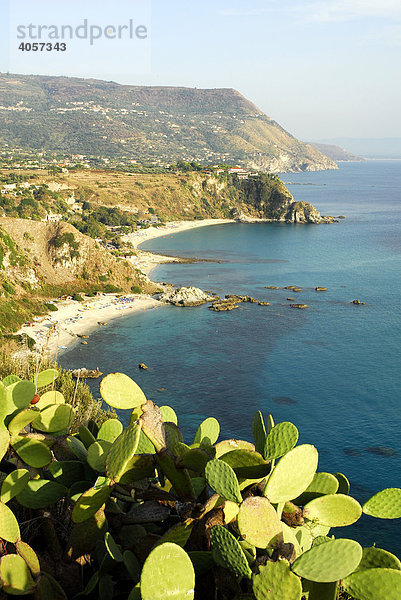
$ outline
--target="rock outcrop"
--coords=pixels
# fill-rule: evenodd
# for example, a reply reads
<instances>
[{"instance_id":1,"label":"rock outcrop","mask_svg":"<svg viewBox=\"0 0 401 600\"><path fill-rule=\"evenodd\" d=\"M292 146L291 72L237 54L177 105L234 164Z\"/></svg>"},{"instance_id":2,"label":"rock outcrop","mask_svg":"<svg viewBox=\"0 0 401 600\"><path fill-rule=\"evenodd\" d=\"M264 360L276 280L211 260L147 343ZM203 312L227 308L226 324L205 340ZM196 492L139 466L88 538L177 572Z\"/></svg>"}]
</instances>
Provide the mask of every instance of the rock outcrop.
<instances>
[{"instance_id":1,"label":"rock outcrop","mask_svg":"<svg viewBox=\"0 0 401 600\"><path fill-rule=\"evenodd\" d=\"M161 301L175 305L184 307L201 305L211 301L215 300L215 296L211 296L198 288L190 286L191 287L183 287L166 291L159 297Z\"/></svg>"},{"instance_id":2,"label":"rock outcrop","mask_svg":"<svg viewBox=\"0 0 401 600\"><path fill-rule=\"evenodd\" d=\"M333 216L322 216L318 210L312 204L305 202L294 202L289 205L287 212L283 220L288 223L315 223L313 224L332 223L337 221Z\"/></svg>"}]
</instances>

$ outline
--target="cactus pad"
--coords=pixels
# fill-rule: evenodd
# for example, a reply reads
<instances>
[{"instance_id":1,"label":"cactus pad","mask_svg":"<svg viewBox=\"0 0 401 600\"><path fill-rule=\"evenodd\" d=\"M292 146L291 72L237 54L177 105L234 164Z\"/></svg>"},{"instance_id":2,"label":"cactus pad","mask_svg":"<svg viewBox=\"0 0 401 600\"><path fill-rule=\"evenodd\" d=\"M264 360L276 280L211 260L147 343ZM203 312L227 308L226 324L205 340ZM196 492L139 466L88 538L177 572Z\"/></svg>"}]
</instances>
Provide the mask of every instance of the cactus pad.
<instances>
[{"instance_id":1,"label":"cactus pad","mask_svg":"<svg viewBox=\"0 0 401 600\"><path fill-rule=\"evenodd\" d=\"M112 446L112 443L104 440L100 440L93 443L88 449L87 457L87 461L91 468L95 470L95 471L104 472L106 463L107 456L109 451Z\"/></svg>"},{"instance_id":2,"label":"cactus pad","mask_svg":"<svg viewBox=\"0 0 401 600\"><path fill-rule=\"evenodd\" d=\"M280 460L269 477L264 493L269 499L273 503L285 502L293 499L300 495L308 486L311 482L316 471L318 460L318 452L314 446L305 444L292 449Z\"/></svg>"},{"instance_id":3,"label":"cactus pad","mask_svg":"<svg viewBox=\"0 0 401 600\"><path fill-rule=\"evenodd\" d=\"M344 590L358 600L378 600L382 598L386 600L398 600L401 596L401 571L387 568L374 568L353 573L342 582Z\"/></svg>"},{"instance_id":4,"label":"cactus pad","mask_svg":"<svg viewBox=\"0 0 401 600\"><path fill-rule=\"evenodd\" d=\"M52 404L61 404L65 403L65 398L61 392L54 390L50 390L52 391L48 391L41 395L39 402L35 406L41 410Z\"/></svg>"},{"instance_id":5,"label":"cactus pad","mask_svg":"<svg viewBox=\"0 0 401 600\"><path fill-rule=\"evenodd\" d=\"M242 502L242 498L237 478L232 468L222 460L214 459L207 463L205 470L205 475L208 483L212 489L225 499L238 503Z\"/></svg>"},{"instance_id":6,"label":"cactus pad","mask_svg":"<svg viewBox=\"0 0 401 600\"><path fill-rule=\"evenodd\" d=\"M199 426L195 434L194 443L206 443L210 445L215 444L219 436L220 430L220 426L218 421L214 417L209 417L202 422Z\"/></svg>"},{"instance_id":7,"label":"cactus pad","mask_svg":"<svg viewBox=\"0 0 401 600\"><path fill-rule=\"evenodd\" d=\"M57 378L59 374L57 370L58 369L48 369L46 370L41 372L37 375L36 380L36 384L37 388L45 387L45 386L49 385L54 382Z\"/></svg>"},{"instance_id":8,"label":"cactus pad","mask_svg":"<svg viewBox=\"0 0 401 600\"><path fill-rule=\"evenodd\" d=\"M66 495L67 491L66 487L56 482L43 479L35 479L29 481L22 491L15 497L21 505L27 508L31 508L35 509L44 508L56 503L60 499Z\"/></svg>"},{"instance_id":9,"label":"cactus pad","mask_svg":"<svg viewBox=\"0 0 401 600\"><path fill-rule=\"evenodd\" d=\"M34 587L34 582L28 567L24 559L20 556L16 554L7 554L0 559L0 583L4 590L6 592L12 595L25 595L31 593Z\"/></svg>"},{"instance_id":10,"label":"cactus pad","mask_svg":"<svg viewBox=\"0 0 401 600\"><path fill-rule=\"evenodd\" d=\"M18 435L27 425L37 420L40 415L39 409L33 407L24 409L19 412L13 417L8 425L8 427L11 437Z\"/></svg>"},{"instance_id":11,"label":"cactus pad","mask_svg":"<svg viewBox=\"0 0 401 600\"><path fill-rule=\"evenodd\" d=\"M160 409L162 417L163 422L171 422L177 425L178 421L177 416L174 410L169 406L165 405L160 407Z\"/></svg>"},{"instance_id":12,"label":"cactus pad","mask_svg":"<svg viewBox=\"0 0 401 600\"><path fill-rule=\"evenodd\" d=\"M25 463L35 468L42 468L51 462L52 457L49 448L42 441L35 439L23 437L13 438L12 445L14 449Z\"/></svg>"},{"instance_id":13,"label":"cactus pad","mask_svg":"<svg viewBox=\"0 0 401 600\"><path fill-rule=\"evenodd\" d=\"M104 539L106 548L111 558L117 562L123 562L123 557L120 546L116 544L116 543L113 537L110 533L111 532L107 532L105 533L105 537Z\"/></svg>"},{"instance_id":14,"label":"cactus pad","mask_svg":"<svg viewBox=\"0 0 401 600\"><path fill-rule=\"evenodd\" d=\"M300 579L289 569L289 564L285 559L277 562L269 562L264 566L260 566L258 574L253 576L253 590L256 600L301 600L302 592L302 587Z\"/></svg>"},{"instance_id":15,"label":"cactus pad","mask_svg":"<svg viewBox=\"0 0 401 600\"><path fill-rule=\"evenodd\" d=\"M337 488L337 493L345 494L345 495L349 494L350 488L350 483L348 479L344 474L340 473L334 473L333 475L335 476L339 483L338 490Z\"/></svg>"},{"instance_id":16,"label":"cactus pad","mask_svg":"<svg viewBox=\"0 0 401 600\"><path fill-rule=\"evenodd\" d=\"M0 501L0 538L10 542L15 543L20 537L20 531L19 527L18 522L13 512L9 509L7 505Z\"/></svg>"},{"instance_id":17,"label":"cactus pad","mask_svg":"<svg viewBox=\"0 0 401 600\"><path fill-rule=\"evenodd\" d=\"M30 479L30 475L28 470L24 469L18 469L8 474L4 480L1 486L0 497L0 502L6 503L23 490L27 484Z\"/></svg>"},{"instance_id":18,"label":"cactus pad","mask_svg":"<svg viewBox=\"0 0 401 600\"><path fill-rule=\"evenodd\" d=\"M141 389L131 378L124 374L120 373L112 373L103 378L100 384L100 392L103 399L108 405L118 409L133 409L146 403L146 397Z\"/></svg>"},{"instance_id":19,"label":"cactus pad","mask_svg":"<svg viewBox=\"0 0 401 600\"><path fill-rule=\"evenodd\" d=\"M216 454L216 458L219 458L228 452L234 450L243 449L255 451L255 446L251 443L244 440L230 439L226 440L220 442L215 445Z\"/></svg>"},{"instance_id":20,"label":"cactus pad","mask_svg":"<svg viewBox=\"0 0 401 600\"><path fill-rule=\"evenodd\" d=\"M32 399L35 394L35 386L31 381L21 380L11 386L8 390L8 396L11 400L12 404L17 408L24 408L28 407Z\"/></svg>"},{"instance_id":21,"label":"cactus pad","mask_svg":"<svg viewBox=\"0 0 401 600\"><path fill-rule=\"evenodd\" d=\"M260 479L267 475L270 471L271 467L270 463L266 462L260 454L254 451L241 449L231 451L223 455L220 460L231 466L238 478L255 479Z\"/></svg>"},{"instance_id":22,"label":"cactus pad","mask_svg":"<svg viewBox=\"0 0 401 600\"><path fill-rule=\"evenodd\" d=\"M308 488L296 499L295 504L303 506L315 498L319 497L326 494L334 494L338 491L339 481L335 476L329 473L320 472L315 474Z\"/></svg>"},{"instance_id":23,"label":"cactus pad","mask_svg":"<svg viewBox=\"0 0 401 600\"><path fill-rule=\"evenodd\" d=\"M76 482L82 481L85 479L84 466L80 461L74 460L70 460L66 461L54 461L47 467L55 481L69 488ZM88 487L90 486L88 482Z\"/></svg>"},{"instance_id":24,"label":"cactus pad","mask_svg":"<svg viewBox=\"0 0 401 600\"><path fill-rule=\"evenodd\" d=\"M265 460L271 460L281 457L292 449L297 443L299 435L297 428L291 422L282 422L275 425L270 431L267 436L263 453Z\"/></svg>"},{"instance_id":25,"label":"cactus pad","mask_svg":"<svg viewBox=\"0 0 401 600\"><path fill-rule=\"evenodd\" d=\"M122 432L123 430L123 426L121 422L117 419L109 419L102 424L99 430L97 435L97 439L107 441L113 443Z\"/></svg>"},{"instance_id":26,"label":"cactus pad","mask_svg":"<svg viewBox=\"0 0 401 600\"><path fill-rule=\"evenodd\" d=\"M240 506L238 517L238 526L241 536L249 543L258 548L264 549L271 543L275 541L282 531L281 523L279 519L276 511L270 503L267 498L258 496L250 496Z\"/></svg>"},{"instance_id":27,"label":"cactus pad","mask_svg":"<svg viewBox=\"0 0 401 600\"><path fill-rule=\"evenodd\" d=\"M230 570L240 577L251 578L252 573L245 555L237 539L226 529L223 526L217 525L210 529L210 538L212 549L213 557L216 563Z\"/></svg>"},{"instance_id":28,"label":"cactus pad","mask_svg":"<svg viewBox=\"0 0 401 600\"><path fill-rule=\"evenodd\" d=\"M292 566L292 570L298 575L308 580L320 583L329 583L343 579L355 570L359 564L362 557L362 548L356 541L345 539L334 539L324 543L314 546L296 559Z\"/></svg>"},{"instance_id":29,"label":"cactus pad","mask_svg":"<svg viewBox=\"0 0 401 600\"><path fill-rule=\"evenodd\" d=\"M304 515L311 520L316 520L320 524L330 527L348 526L356 522L362 514L362 508L358 502L350 496L339 494L328 494L314 499L307 504L304 508Z\"/></svg>"},{"instance_id":30,"label":"cactus pad","mask_svg":"<svg viewBox=\"0 0 401 600\"><path fill-rule=\"evenodd\" d=\"M67 436L66 441L67 445L76 457L82 462L86 462L87 458L87 451L85 445L81 441L81 440L71 434L70 436Z\"/></svg>"},{"instance_id":31,"label":"cactus pad","mask_svg":"<svg viewBox=\"0 0 401 600\"><path fill-rule=\"evenodd\" d=\"M399 570L401 570L401 562L396 556L389 552L385 550L373 546L371 547L363 548L363 554L361 562L358 566L357 571L359 571L374 568L389 568Z\"/></svg>"},{"instance_id":32,"label":"cactus pad","mask_svg":"<svg viewBox=\"0 0 401 600\"><path fill-rule=\"evenodd\" d=\"M401 518L401 488L388 488L379 492L369 499L363 506L363 512L368 515L379 518L391 519L396 518Z\"/></svg>"},{"instance_id":33,"label":"cactus pad","mask_svg":"<svg viewBox=\"0 0 401 600\"><path fill-rule=\"evenodd\" d=\"M129 468L130 461L136 453L141 431L141 427L136 423L129 426L114 442L107 456L106 463L106 475L114 482L118 482L123 475Z\"/></svg>"},{"instance_id":34,"label":"cactus pad","mask_svg":"<svg viewBox=\"0 0 401 600\"><path fill-rule=\"evenodd\" d=\"M264 451L266 440L266 430L264 420L261 411L257 411L253 418L252 424L252 428L253 436L255 444L255 450L262 455Z\"/></svg>"},{"instance_id":35,"label":"cactus pad","mask_svg":"<svg viewBox=\"0 0 401 600\"><path fill-rule=\"evenodd\" d=\"M47 432L57 432L68 428L70 422L72 409L71 404L54 404L48 406L40 412L40 417L35 420L34 426L36 430Z\"/></svg>"},{"instance_id":36,"label":"cactus pad","mask_svg":"<svg viewBox=\"0 0 401 600\"><path fill-rule=\"evenodd\" d=\"M23 558L29 567L31 571L35 576L39 575L40 571L40 565L39 560L34 550L26 543L19 540L15 544L16 550L19 555Z\"/></svg>"},{"instance_id":37,"label":"cactus pad","mask_svg":"<svg viewBox=\"0 0 401 600\"><path fill-rule=\"evenodd\" d=\"M106 484L100 487L93 487L87 490L77 499L72 512L72 518L73 522L78 523L84 522L90 518L105 504L111 493L112 488Z\"/></svg>"},{"instance_id":38,"label":"cactus pad","mask_svg":"<svg viewBox=\"0 0 401 600\"><path fill-rule=\"evenodd\" d=\"M85 425L81 424L79 427L78 432L78 436L86 448L87 450L96 440L91 431Z\"/></svg>"},{"instance_id":39,"label":"cactus pad","mask_svg":"<svg viewBox=\"0 0 401 600\"><path fill-rule=\"evenodd\" d=\"M195 574L192 563L187 553L179 546L172 543L168 542L157 546L153 549L145 561L141 574L140 587L140 591L142 600L164 600L168 598L172 600L191 600L194 598Z\"/></svg>"}]
</instances>

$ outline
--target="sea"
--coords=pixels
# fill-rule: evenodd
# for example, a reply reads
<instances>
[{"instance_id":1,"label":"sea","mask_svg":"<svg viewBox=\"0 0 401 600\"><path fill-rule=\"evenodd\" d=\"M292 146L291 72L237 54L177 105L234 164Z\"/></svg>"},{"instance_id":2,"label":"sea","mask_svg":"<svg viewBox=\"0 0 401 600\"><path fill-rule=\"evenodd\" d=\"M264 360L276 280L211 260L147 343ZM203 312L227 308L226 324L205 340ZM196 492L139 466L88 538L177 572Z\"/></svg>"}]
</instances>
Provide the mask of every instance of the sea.
<instances>
[{"instance_id":1,"label":"sea","mask_svg":"<svg viewBox=\"0 0 401 600\"><path fill-rule=\"evenodd\" d=\"M329 225L245 224L216 225L168 235L141 244L142 249L170 255L207 259L203 262L163 264L152 271L151 279L210 290L218 294L248 294L271 306L246 303L229 312L214 313L205 306L189 308L163 307L123 317L91 334L88 346L78 345L60 357L60 364L69 368L98 366L104 373L119 371L130 375L158 405L171 405L178 414L185 441L190 443L200 421L209 415L217 418L221 425L221 440L232 437L252 440L251 423L255 410L273 414L274 422L291 421L299 428L299 443L313 443L319 450L319 471L344 473L351 482L351 493L362 503L382 488L401 486L401 160L372 160L340 164L338 170L280 175L296 200L311 202L323 214L347 217ZM365 545L375 544L401 556L401 520L378 520L364 515L354 526L332 531L338 536L355 538ZM291 308L289 297L310 307L304 310ZM301 292L282 289L290 285L300 286ZM92 382L93 393L99 397L98 383ZM315 292L315 286L327 287L327 291ZM137 368L143 362L150 367L145 371ZM352 304L355 298L366 304ZM279 291L265 288L278 285Z\"/></svg>"}]
</instances>

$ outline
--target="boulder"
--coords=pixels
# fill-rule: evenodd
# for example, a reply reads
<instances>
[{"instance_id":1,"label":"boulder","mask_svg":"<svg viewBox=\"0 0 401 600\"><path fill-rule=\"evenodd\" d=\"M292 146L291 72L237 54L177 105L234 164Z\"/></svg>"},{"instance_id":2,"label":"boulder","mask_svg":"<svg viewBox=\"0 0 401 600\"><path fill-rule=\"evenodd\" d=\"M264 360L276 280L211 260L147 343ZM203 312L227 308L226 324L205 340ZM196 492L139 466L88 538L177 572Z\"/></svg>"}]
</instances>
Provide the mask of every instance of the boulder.
<instances>
[{"instance_id":1,"label":"boulder","mask_svg":"<svg viewBox=\"0 0 401 600\"><path fill-rule=\"evenodd\" d=\"M301 309L305 309L309 308L309 306L305 304L290 304L290 307L293 308Z\"/></svg>"},{"instance_id":2,"label":"boulder","mask_svg":"<svg viewBox=\"0 0 401 600\"><path fill-rule=\"evenodd\" d=\"M210 295L198 288L190 286L191 287L183 287L167 291L162 294L159 299L165 302L170 303L176 306L186 307L191 306L197 306L215 300L216 297Z\"/></svg>"}]
</instances>

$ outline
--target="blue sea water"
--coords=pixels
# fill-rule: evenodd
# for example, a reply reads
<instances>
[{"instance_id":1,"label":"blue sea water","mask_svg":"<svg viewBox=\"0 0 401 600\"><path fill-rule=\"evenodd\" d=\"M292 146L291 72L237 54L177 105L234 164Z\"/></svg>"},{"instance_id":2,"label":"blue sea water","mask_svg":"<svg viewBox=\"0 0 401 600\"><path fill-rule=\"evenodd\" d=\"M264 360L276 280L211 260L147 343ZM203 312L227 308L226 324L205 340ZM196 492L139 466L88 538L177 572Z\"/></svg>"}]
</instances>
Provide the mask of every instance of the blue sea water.
<instances>
[{"instance_id":1,"label":"blue sea water","mask_svg":"<svg viewBox=\"0 0 401 600\"><path fill-rule=\"evenodd\" d=\"M401 324L401 161L369 161L358 163L342 163L338 171L282 175L295 199L313 203L323 214L347 216L333 225L233 224L201 228L146 242L141 248L158 252L223 261L161 265L152 272L152 279L182 285L194 285L219 293L244 293L272 303L268 307L242 303L238 310L224 313L210 312L207 307L185 308L165 307L122 318L92 335L88 346L77 346L59 360L66 367L99 366L104 372L121 371L133 377L156 403L172 405L179 415L184 435L189 441L201 419L213 415L220 420L224 437L235 436L251 440L251 419L256 409L272 413L276 421L291 420L300 429L300 443L315 443L320 454L319 471L344 472L351 480L351 493L362 502L384 487L401 487L401 366L400 362ZM364 517L356 525L338 532L401 554L401 520L387 521ZM269 285L298 285L303 292L264 289ZM288 296L310 306L309 310L290 309ZM377 455L377 447L391 448L391 456ZM138 371L139 361L149 365L149 371ZM329 288L327 292L314 292L315 285ZM368 304L357 306L350 302L357 298Z\"/></svg>"}]
</instances>

